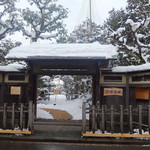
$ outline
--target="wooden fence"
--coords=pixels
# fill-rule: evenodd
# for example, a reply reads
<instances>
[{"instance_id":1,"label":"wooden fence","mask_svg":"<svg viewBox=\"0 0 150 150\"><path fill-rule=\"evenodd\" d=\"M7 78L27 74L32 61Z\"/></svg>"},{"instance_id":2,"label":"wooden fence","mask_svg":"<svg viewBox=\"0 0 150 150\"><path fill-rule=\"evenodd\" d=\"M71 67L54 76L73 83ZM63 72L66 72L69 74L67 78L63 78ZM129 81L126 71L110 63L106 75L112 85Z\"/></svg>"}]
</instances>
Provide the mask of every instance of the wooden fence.
<instances>
[{"instance_id":1,"label":"wooden fence","mask_svg":"<svg viewBox=\"0 0 150 150\"><path fill-rule=\"evenodd\" d=\"M137 108L133 108L131 104L128 108L123 108L122 104L119 109L112 106L108 109L104 104L101 108L99 104L90 106L86 109L86 103L83 103L82 110L82 133L83 137L132 137L150 137L150 105L146 107L148 108L143 110L141 105L140 104ZM89 127L89 128L86 127L90 126Z\"/></svg>"},{"instance_id":2,"label":"wooden fence","mask_svg":"<svg viewBox=\"0 0 150 150\"><path fill-rule=\"evenodd\" d=\"M0 107L0 133L4 133L19 134L32 134L34 131L34 127L33 123L34 119L34 115L33 102L31 101L30 100L29 104L25 104L21 103L22 104L17 105L14 103L13 102L12 106L7 106L7 103L5 103L3 107Z\"/></svg>"}]
</instances>

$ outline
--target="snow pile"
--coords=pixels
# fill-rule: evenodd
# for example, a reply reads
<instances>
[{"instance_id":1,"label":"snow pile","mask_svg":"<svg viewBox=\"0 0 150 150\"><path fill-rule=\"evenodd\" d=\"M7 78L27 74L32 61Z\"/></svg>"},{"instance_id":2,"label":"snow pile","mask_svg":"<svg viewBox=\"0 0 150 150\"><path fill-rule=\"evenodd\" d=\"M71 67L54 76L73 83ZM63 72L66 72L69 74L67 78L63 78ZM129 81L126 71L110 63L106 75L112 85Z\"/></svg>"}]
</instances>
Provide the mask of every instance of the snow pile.
<instances>
[{"instance_id":1,"label":"snow pile","mask_svg":"<svg viewBox=\"0 0 150 150\"><path fill-rule=\"evenodd\" d=\"M41 108L47 108L63 110L67 111L71 116L72 114L73 120L81 120L82 118L82 103L86 101L85 99L80 99L70 100L66 100L66 96L64 95L57 95L56 104L57 105L53 105L55 104L55 95L51 95L50 98L50 100L44 100L46 101L42 100L38 101L37 108L37 118L46 119L53 119L52 115L49 113L45 111L40 109Z\"/></svg>"},{"instance_id":2,"label":"snow pile","mask_svg":"<svg viewBox=\"0 0 150 150\"><path fill-rule=\"evenodd\" d=\"M120 66L114 67L112 68L112 72L130 72L139 71L150 70L150 63L146 63L146 64L135 66L134 65L128 66Z\"/></svg>"},{"instance_id":3,"label":"snow pile","mask_svg":"<svg viewBox=\"0 0 150 150\"><path fill-rule=\"evenodd\" d=\"M139 131L139 129L133 129L134 134L140 134ZM144 131L142 128L142 134L149 134L149 131Z\"/></svg>"},{"instance_id":4,"label":"snow pile","mask_svg":"<svg viewBox=\"0 0 150 150\"><path fill-rule=\"evenodd\" d=\"M21 72L19 71L23 70L27 69L27 66L25 62L20 62L22 63L14 62L16 63L9 64L5 66L0 66L0 71L3 72Z\"/></svg>"},{"instance_id":5,"label":"snow pile","mask_svg":"<svg viewBox=\"0 0 150 150\"><path fill-rule=\"evenodd\" d=\"M116 47L112 45L102 45L98 43L80 44L46 44L32 43L31 45L27 46L23 46L17 47L12 49L6 57L7 58L16 58L23 59L38 57L49 57L54 58L69 57L90 58L94 57L95 58L103 58L103 59L115 57L113 56L117 55L117 47Z\"/></svg>"}]
</instances>

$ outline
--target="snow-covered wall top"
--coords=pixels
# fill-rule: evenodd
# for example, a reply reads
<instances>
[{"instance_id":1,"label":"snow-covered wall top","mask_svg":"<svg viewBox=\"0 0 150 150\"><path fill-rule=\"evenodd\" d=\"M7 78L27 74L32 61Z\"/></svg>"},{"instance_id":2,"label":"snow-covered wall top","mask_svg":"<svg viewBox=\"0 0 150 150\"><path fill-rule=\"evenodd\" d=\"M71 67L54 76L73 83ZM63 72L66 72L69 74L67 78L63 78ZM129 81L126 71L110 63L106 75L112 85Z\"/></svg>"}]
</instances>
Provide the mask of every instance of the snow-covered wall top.
<instances>
[{"instance_id":1,"label":"snow-covered wall top","mask_svg":"<svg viewBox=\"0 0 150 150\"><path fill-rule=\"evenodd\" d=\"M141 71L150 70L150 63L146 63L146 64L135 66L134 65L128 66L120 66L114 67L112 68L112 72L116 73L115 72L117 73L118 72L122 73L121 72L123 73L128 72L132 72Z\"/></svg>"},{"instance_id":2,"label":"snow-covered wall top","mask_svg":"<svg viewBox=\"0 0 150 150\"><path fill-rule=\"evenodd\" d=\"M26 70L27 69L27 65L25 63L21 63L21 64L17 62L11 64L9 64L5 66L0 66L0 72L21 72L22 70Z\"/></svg>"},{"instance_id":3,"label":"snow-covered wall top","mask_svg":"<svg viewBox=\"0 0 150 150\"><path fill-rule=\"evenodd\" d=\"M117 55L117 47L116 47L112 45L100 45L99 43L85 44L46 44L32 43L31 45L27 46L23 46L17 47L11 50L10 51L6 58L10 59L25 59L37 57L53 57L53 58L57 57L57 58L61 57L70 58L68 57L91 58L106 58L106 59L110 58L114 58L115 55Z\"/></svg>"}]
</instances>

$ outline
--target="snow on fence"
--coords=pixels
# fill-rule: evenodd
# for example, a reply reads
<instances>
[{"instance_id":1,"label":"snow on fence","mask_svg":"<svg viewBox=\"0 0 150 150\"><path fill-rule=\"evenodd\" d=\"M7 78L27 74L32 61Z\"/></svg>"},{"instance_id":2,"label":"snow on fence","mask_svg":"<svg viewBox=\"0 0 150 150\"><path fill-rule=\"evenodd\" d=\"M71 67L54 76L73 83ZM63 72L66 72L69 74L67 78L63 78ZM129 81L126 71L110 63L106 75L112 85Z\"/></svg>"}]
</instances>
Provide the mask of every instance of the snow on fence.
<instances>
[{"instance_id":1,"label":"snow on fence","mask_svg":"<svg viewBox=\"0 0 150 150\"><path fill-rule=\"evenodd\" d=\"M133 137L144 138L142 137L150 138L150 104L146 109L142 109L142 107L140 104L137 108L133 108L131 104L128 108L123 108L122 104L119 108L115 108L113 105L109 108L105 105L104 105L100 107L99 102L96 106L94 105L90 106L86 109L86 103L83 103L82 110L82 133L83 137L126 137L135 138ZM87 117L86 119L88 113L89 115L89 123L87 123ZM89 129L87 129L87 126L89 126Z\"/></svg>"},{"instance_id":2,"label":"snow on fence","mask_svg":"<svg viewBox=\"0 0 150 150\"><path fill-rule=\"evenodd\" d=\"M17 106L14 102L12 105L13 106L7 106L7 102L6 104L5 102L3 107L0 107L0 118L3 118L1 119L0 120L0 133L20 134L32 134L34 131L34 127L33 123L34 119L34 115L33 102L31 101L28 102L30 103L26 105L22 103L18 105Z\"/></svg>"}]
</instances>

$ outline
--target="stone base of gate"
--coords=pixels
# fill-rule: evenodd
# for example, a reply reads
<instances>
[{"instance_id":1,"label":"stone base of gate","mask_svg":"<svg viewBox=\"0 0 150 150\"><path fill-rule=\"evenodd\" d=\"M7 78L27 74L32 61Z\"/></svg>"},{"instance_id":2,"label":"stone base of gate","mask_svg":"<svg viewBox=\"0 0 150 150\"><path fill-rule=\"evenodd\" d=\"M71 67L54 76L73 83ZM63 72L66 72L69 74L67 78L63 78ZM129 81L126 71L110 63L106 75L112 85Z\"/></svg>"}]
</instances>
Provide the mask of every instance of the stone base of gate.
<instances>
[{"instance_id":1,"label":"stone base of gate","mask_svg":"<svg viewBox=\"0 0 150 150\"><path fill-rule=\"evenodd\" d=\"M0 130L0 133L3 134L21 134L30 135L34 133L34 130L30 131L24 130L9 130L5 129L7 130Z\"/></svg>"},{"instance_id":2,"label":"stone base of gate","mask_svg":"<svg viewBox=\"0 0 150 150\"><path fill-rule=\"evenodd\" d=\"M86 133L82 133L82 136L85 137L103 137L118 138L150 138L150 134L133 134L123 133L125 134L117 133L103 133L105 134L101 133L97 133L87 132Z\"/></svg>"}]
</instances>

